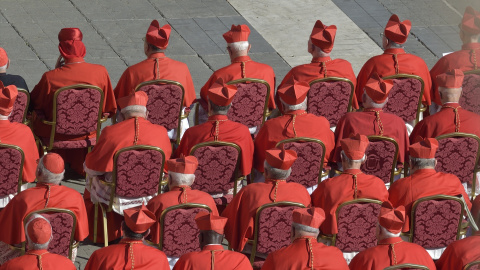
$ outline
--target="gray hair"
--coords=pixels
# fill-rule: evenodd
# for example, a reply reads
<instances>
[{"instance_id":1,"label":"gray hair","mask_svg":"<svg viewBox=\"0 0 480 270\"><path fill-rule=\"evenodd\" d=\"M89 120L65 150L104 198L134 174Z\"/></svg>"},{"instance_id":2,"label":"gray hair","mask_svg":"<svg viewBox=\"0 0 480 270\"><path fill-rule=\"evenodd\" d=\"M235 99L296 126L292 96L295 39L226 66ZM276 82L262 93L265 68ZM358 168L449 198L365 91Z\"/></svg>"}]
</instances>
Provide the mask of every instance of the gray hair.
<instances>
[{"instance_id":1,"label":"gray hair","mask_svg":"<svg viewBox=\"0 0 480 270\"><path fill-rule=\"evenodd\" d=\"M284 170L272 167L265 159L264 166L265 173L267 178L274 179L282 180L287 179L290 175L292 171L290 167L288 170Z\"/></svg>"},{"instance_id":2,"label":"gray hair","mask_svg":"<svg viewBox=\"0 0 480 270\"><path fill-rule=\"evenodd\" d=\"M387 229L380 225L378 225L383 235L385 236L384 239L388 238L399 237L401 234L401 232L397 233L396 234L389 231Z\"/></svg>"},{"instance_id":3,"label":"gray hair","mask_svg":"<svg viewBox=\"0 0 480 270\"><path fill-rule=\"evenodd\" d=\"M139 105L131 105L126 107L122 109L121 108L121 113L124 114L128 114L133 112L134 113L142 113L146 114L147 110L145 106Z\"/></svg>"},{"instance_id":4,"label":"gray hair","mask_svg":"<svg viewBox=\"0 0 480 270\"><path fill-rule=\"evenodd\" d=\"M325 52L319 47L317 47L317 46L313 44L313 41L312 44L314 49L313 52L315 53L317 57L326 57L330 56L330 53Z\"/></svg>"},{"instance_id":5,"label":"gray hair","mask_svg":"<svg viewBox=\"0 0 480 270\"><path fill-rule=\"evenodd\" d=\"M419 169L431 167L435 168L435 158L428 159L422 158L410 157L410 163L412 168L417 168Z\"/></svg>"},{"instance_id":6,"label":"gray hair","mask_svg":"<svg viewBox=\"0 0 480 270\"><path fill-rule=\"evenodd\" d=\"M10 113L11 114L4 116L6 115L0 115L0 120L8 120L10 115L12 114Z\"/></svg>"},{"instance_id":7,"label":"gray hair","mask_svg":"<svg viewBox=\"0 0 480 270\"><path fill-rule=\"evenodd\" d=\"M152 44L145 41L147 44L150 51L154 53L160 52L164 52L165 50L166 49L162 49Z\"/></svg>"},{"instance_id":8,"label":"gray hair","mask_svg":"<svg viewBox=\"0 0 480 270\"><path fill-rule=\"evenodd\" d=\"M366 155L364 154L362 158L359 160L353 160L348 157L345 153L343 149L341 152L341 156L342 160L348 163L356 162L361 163L365 161L366 159Z\"/></svg>"},{"instance_id":9,"label":"gray hair","mask_svg":"<svg viewBox=\"0 0 480 270\"><path fill-rule=\"evenodd\" d=\"M380 109L384 107L388 101L388 96L386 99L383 103L378 103L374 102L372 98L366 93L366 90L364 93L366 97L366 99L364 105L365 108L376 108Z\"/></svg>"},{"instance_id":10,"label":"gray hair","mask_svg":"<svg viewBox=\"0 0 480 270\"><path fill-rule=\"evenodd\" d=\"M306 110L307 108L307 104L308 98L306 97L304 101L299 104L293 105L288 104L283 101L282 98L279 98L283 105L284 111L285 112L293 111L298 110Z\"/></svg>"},{"instance_id":11,"label":"gray hair","mask_svg":"<svg viewBox=\"0 0 480 270\"><path fill-rule=\"evenodd\" d=\"M0 66L0 72L6 72L8 66L8 62L7 60L7 64L3 66Z\"/></svg>"},{"instance_id":12,"label":"gray hair","mask_svg":"<svg viewBox=\"0 0 480 270\"><path fill-rule=\"evenodd\" d=\"M228 43L227 42L227 47L229 47L233 52L237 52L247 50L249 46L249 42L247 41L238 41L240 42Z\"/></svg>"},{"instance_id":13,"label":"gray hair","mask_svg":"<svg viewBox=\"0 0 480 270\"><path fill-rule=\"evenodd\" d=\"M389 41L389 48L404 48L404 46L405 45L401 44L394 42L391 40L387 38Z\"/></svg>"},{"instance_id":14,"label":"gray hair","mask_svg":"<svg viewBox=\"0 0 480 270\"><path fill-rule=\"evenodd\" d=\"M186 174L174 172L169 171L168 175L171 180L172 185L174 186L178 186L183 185L190 186L193 184L195 177L195 175L193 174Z\"/></svg>"},{"instance_id":15,"label":"gray hair","mask_svg":"<svg viewBox=\"0 0 480 270\"><path fill-rule=\"evenodd\" d=\"M309 233L318 234L320 233L319 228L315 228L301 224L300 224L293 222L292 223L292 227L297 231L301 231Z\"/></svg>"},{"instance_id":16,"label":"gray hair","mask_svg":"<svg viewBox=\"0 0 480 270\"><path fill-rule=\"evenodd\" d=\"M212 113L216 115L227 115L230 108L231 108L231 104L230 104L226 106L220 106L215 104L210 100L208 100L209 102Z\"/></svg>"},{"instance_id":17,"label":"gray hair","mask_svg":"<svg viewBox=\"0 0 480 270\"><path fill-rule=\"evenodd\" d=\"M51 225L50 223L46 218L39 214L33 214L27 222L24 227L25 228L24 230L26 235L28 247L29 250L39 250L48 249L48 246L53 237L53 231L51 235L50 234L50 239L46 243L42 244L35 243L31 240L29 235L28 235L26 227L27 228L29 224L29 223L38 218L41 218L45 220Z\"/></svg>"},{"instance_id":18,"label":"gray hair","mask_svg":"<svg viewBox=\"0 0 480 270\"><path fill-rule=\"evenodd\" d=\"M46 168L45 167L43 163L43 157L41 157L37 166L37 181L43 183L59 184L63 179L64 177L65 170L62 172L58 174L54 173L50 171Z\"/></svg>"}]
</instances>

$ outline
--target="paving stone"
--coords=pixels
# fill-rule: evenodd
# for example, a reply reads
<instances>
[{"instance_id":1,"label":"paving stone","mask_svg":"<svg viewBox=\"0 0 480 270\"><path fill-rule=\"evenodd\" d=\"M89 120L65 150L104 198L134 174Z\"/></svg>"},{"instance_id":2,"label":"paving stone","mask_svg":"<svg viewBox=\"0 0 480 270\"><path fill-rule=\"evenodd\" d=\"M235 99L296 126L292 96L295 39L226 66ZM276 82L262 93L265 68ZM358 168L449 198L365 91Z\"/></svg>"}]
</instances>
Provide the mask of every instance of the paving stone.
<instances>
[{"instance_id":1,"label":"paving stone","mask_svg":"<svg viewBox=\"0 0 480 270\"><path fill-rule=\"evenodd\" d=\"M221 16L230 16L239 15L236 11L227 1L223 0L206 0L202 1L194 0L150 0L162 13L162 15L169 19L188 18L208 17Z\"/></svg>"}]
</instances>

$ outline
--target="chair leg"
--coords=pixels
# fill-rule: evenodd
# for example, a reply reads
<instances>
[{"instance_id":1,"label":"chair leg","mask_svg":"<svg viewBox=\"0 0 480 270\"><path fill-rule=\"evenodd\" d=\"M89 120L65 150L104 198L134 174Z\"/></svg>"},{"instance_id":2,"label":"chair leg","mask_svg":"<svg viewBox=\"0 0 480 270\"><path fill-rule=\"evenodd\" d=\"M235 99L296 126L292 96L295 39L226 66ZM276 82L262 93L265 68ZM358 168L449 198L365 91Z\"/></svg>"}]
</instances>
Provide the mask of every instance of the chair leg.
<instances>
[{"instance_id":1,"label":"chair leg","mask_svg":"<svg viewBox=\"0 0 480 270\"><path fill-rule=\"evenodd\" d=\"M102 210L103 222L103 228L104 242L104 246L107 247L108 245L108 230L107 221L106 212L102 204L100 204L101 212Z\"/></svg>"},{"instance_id":2,"label":"chair leg","mask_svg":"<svg viewBox=\"0 0 480 270\"><path fill-rule=\"evenodd\" d=\"M94 226L93 231L93 243L97 243L97 236L98 216L98 203L95 203L94 208Z\"/></svg>"}]
</instances>

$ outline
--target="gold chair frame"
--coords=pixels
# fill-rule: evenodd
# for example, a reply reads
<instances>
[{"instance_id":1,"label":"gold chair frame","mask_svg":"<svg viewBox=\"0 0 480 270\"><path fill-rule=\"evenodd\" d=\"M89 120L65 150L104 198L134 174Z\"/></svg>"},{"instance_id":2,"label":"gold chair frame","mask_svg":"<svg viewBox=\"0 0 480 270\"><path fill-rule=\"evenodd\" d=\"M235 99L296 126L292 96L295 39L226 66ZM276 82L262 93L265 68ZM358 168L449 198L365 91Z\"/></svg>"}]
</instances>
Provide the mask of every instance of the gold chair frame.
<instances>
[{"instance_id":1,"label":"gold chair frame","mask_svg":"<svg viewBox=\"0 0 480 270\"><path fill-rule=\"evenodd\" d=\"M323 78L319 78L314 80L309 83L310 87L310 89L312 85L319 82L336 82L338 81L350 83L351 89L348 106L347 108L347 112L352 112L353 110L352 105L355 88L352 81L346 78L336 77L327 77Z\"/></svg>"},{"instance_id":2,"label":"gold chair frame","mask_svg":"<svg viewBox=\"0 0 480 270\"><path fill-rule=\"evenodd\" d=\"M98 212L98 207L101 210L103 218L103 223L104 245L105 247L108 246L108 230L106 213L112 211L114 198L116 193L116 186L117 160L119 155L124 152L134 150L152 150L160 152L162 156L162 162L160 170L160 176L158 188L158 194L160 194L162 185L161 185L163 177L165 161L165 155L162 149L158 147L147 145L136 145L122 148L115 153L113 163L112 182L108 182L103 180L98 180L103 184L107 186L111 187L110 199L107 208L104 207L104 204L99 202L95 203L94 218L94 229L93 234L94 244L97 240Z\"/></svg>"},{"instance_id":3,"label":"gold chair frame","mask_svg":"<svg viewBox=\"0 0 480 270\"><path fill-rule=\"evenodd\" d=\"M367 137L369 141L387 141L393 143L395 147L395 153L392 166L390 180L390 185L392 185L394 181L395 176L400 175L402 170L397 170L398 168L398 163L397 165L398 160L399 148L398 143L393 138L384 136L374 135L369 135Z\"/></svg>"},{"instance_id":4,"label":"gold chair frame","mask_svg":"<svg viewBox=\"0 0 480 270\"><path fill-rule=\"evenodd\" d=\"M320 144L323 150L322 156L321 159L321 164L319 170L318 178L318 182L316 183L320 184L321 183L321 179L329 174L329 169L324 172L323 171L326 148L324 144L321 140L313 138L305 137L295 137L297 138L293 138L285 139L277 143L275 147L278 148L283 144L287 143L296 142L311 142L315 143Z\"/></svg>"},{"instance_id":5,"label":"gold chair frame","mask_svg":"<svg viewBox=\"0 0 480 270\"><path fill-rule=\"evenodd\" d=\"M472 138L476 140L477 140L478 144L477 155L476 154L475 164L474 162L475 166L473 173L472 185L471 198L472 202L475 197L476 197L475 193L476 187L476 173L480 171L480 167L478 166L480 158L480 138L477 136L473 134L458 132L454 132L452 133L444 134L436 137L437 141L439 141L443 139L452 138L463 138L461 137L468 138Z\"/></svg>"},{"instance_id":6,"label":"gold chair frame","mask_svg":"<svg viewBox=\"0 0 480 270\"><path fill-rule=\"evenodd\" d=\"M419 96L415 121L415 125L414 126L419 122L420 113L422 113L426 111L427 107L426 107L422 105L422 101L424 93L424 86L425 84L423 80L420 76L409 74L400 73L395 75L388 76L381 78L384 80L389 80L405 78L411 78L420 81L421 85L421 90Z\"/></svg>"},{"instance_id":7,"label":"gold chair frame","mask_svg":"<svg viewBox=\"0 0 480 270\"><path fill-rule=\"evenodd\" d=\"M406 264L402 264L390 266L383 269L384 270L396 270L408 268L409 269L413 269L430 270L427 266L415 264L405 263Z\"/></svg>"},{"instance_id":8,"label":"gold chair frame","mask_svg":"<svg viewBox=\"0 0 480 270\"><path fill-rule=\"evenodd\" d=\"M160 230L161 236L159 241L158 248L163 251L164 233L165 217L167 213L173 210L181 209L198 208L206 209L207 210L211 213L212 211L208 205L195 203L183 203L185 204L180 204L169 207L163 210L160 216L159 223L160 221Z\"/></svg>"},{"instance_id":9,"label":"gold chair frame","mask_svg":"<svg viewBox=\"0 0 480 270\"><path fill-rule=\"evenodd\" d=\"M29 121L25 119L27 115L30 102L30 93L25 89L21 88L17 88L18 90L18 92L20 92L24 93L27 97L27 102L26 107L24 111L22 119L22 123L26 124L27 126L29 123Z\"/></svg>"},{"instance_id":10,"label":"gold chair frame","mask_svg":"<svg viewBox=\"0 0 480 270\"><path fill-rule=\"evenodd\" d=\"M255 219L254 224L254 240L248 239L247 242L248 243L252 245L252 249L250 257L250 263L253 265L257 250L259 223L259 218L262 211L268 208L282 206L297 206L301 208L305 208L305 205L304 205L300 203L288 201L282 201L278 202L268 203L259 207L256 211Z\"/></svg>"},{"instance_id":11,"label":"gold chair frame","mask_svg":"<svg viewBox=\"0 0 480 270\"><path fill-rule=\"evenodd\" d=\"M229 142L219 141L207 141L209 142L204 142L197 144L192 147L190 151L190 155L194 155L195 151L199 148L209 146L229 146L234 147L237 151L238 152L237 161L234 171L234 191L233 195L235 196L237 193L237 188L238 182L245 178L241 174L240 176L239 170L241 159L241 153L242 155L241 149L237 144Z\"/></svg>"},{"instance_id":12,"label":"gold chair frame","mask_svg":"<svg viewBox=\"0 0 480 270\"><path fill-rule=\"evenodd\" d=\"M52 127L50 134L49 145L47 146L43 145L42 141L39 140L40 144L42 147L45 154L53 149L57 120L57 99L59 94L64 91L74 89L80 90L81 89L92 89L96 90L100 93L101 97L98 114L97 123L96 138L100 137L101 124L107 120L107 118L102 118L104 102L104 94L101 88L97 86L86 84L74 84L76 85L71 85L60 88L55 92L53 102L53 114L52 121L41 120L45 125L51 125ZM87 148L91 151L91 146Z\"/></svg>"},{"instance_id":13,"label":"gold chair frame","mask_svg":"<svg viewBox=\"0 0 480 270\"><path fill-rule=\"evenodd\" d=\"M476 260L478 261L474 261L467 264L461 269L463 270L468 270L472 267L476 265L480 265L480 260Z\"/></svg>"},{"instance_id":14,"label":"gold chair frame","mask_svg":"<svg viewBox=\"0 0 480 270\"><path fill-rule=\"evenodd\" d=\"M181 104L179 112L178 121L177 132L175 142L178 145L180 142L180 135L181 123L182 119L187 118L188 115L183 115L182 113L184 105L185 90L182 84L176 81L170 80L160 79L156 79L158 80L154 80L143 82L139 84L135 87L135 92L140 90L141 87L149 85L168 84L177 86L181 88L182 92Z\"/></svg>"},{"instance_id":15,"label":"gold chair frame","mask_svg":"<svg viewBox=\"0 0 480 270\"><path fill-rule=\"evenodd\" d=\"M20 152L21 156L21 162L20 167L18 180L17 193L20 193L21 191L21 187L23 184L23 168L25 159L25 155L22 149L18 146L9 144L1 143L0 144L0 149L3 148L15 149L16 150Z\"/></svg>"},{"instance_id":16,"label":"gold chair frame","mask_svg":"<svg viewBox=\"0 0 480 270\"><path fill-rule=\"evenodd\" d=\"M45 213L65 213L70 215L73 219L73 224L71 234L69 241L69 254L68 258L72 261L72 252L74 248L78 248L80 244L80 242L75 242L74 238L76 229L77 219L75 215L71 210L58 208L45 208L43 209L37 210L30 213L23 219L23 226L26 224L32 215L37 214L41 215ZM22 242L22 255L25 253L26 249L26 242Z\"/></svg>"}]
</instances>

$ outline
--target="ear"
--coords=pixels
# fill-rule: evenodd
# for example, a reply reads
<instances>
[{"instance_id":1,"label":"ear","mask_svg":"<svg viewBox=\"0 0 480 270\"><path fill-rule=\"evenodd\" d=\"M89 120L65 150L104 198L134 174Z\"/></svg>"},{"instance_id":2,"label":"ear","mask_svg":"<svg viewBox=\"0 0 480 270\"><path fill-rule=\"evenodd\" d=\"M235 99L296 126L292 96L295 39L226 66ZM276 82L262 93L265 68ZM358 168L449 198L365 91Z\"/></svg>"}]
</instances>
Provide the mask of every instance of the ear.
<instances>
[{"instance_id":1,"label":"ear","mask_svg":"<svg viewBox=\"0 0 480 270\"><path fill-rule=\"evenodd\" d=\"M249 45L247 51L248 52L249 52L251 48L251 44L249 42Z\"/></svg>"}]
</instances>

